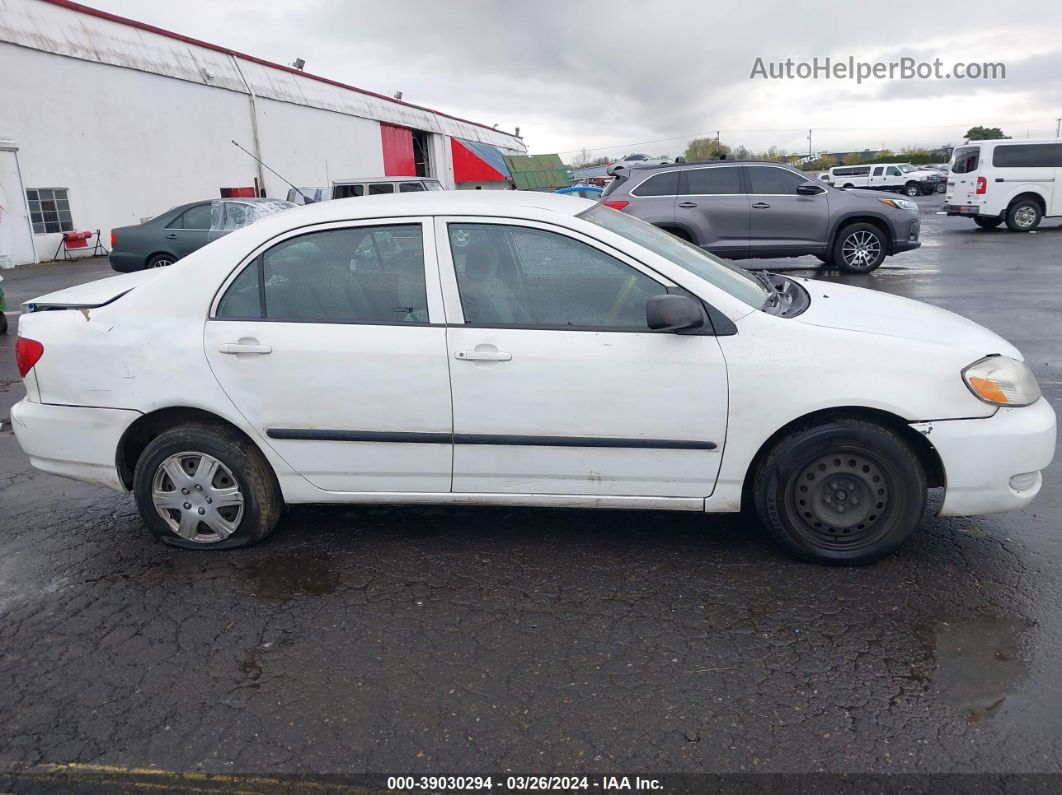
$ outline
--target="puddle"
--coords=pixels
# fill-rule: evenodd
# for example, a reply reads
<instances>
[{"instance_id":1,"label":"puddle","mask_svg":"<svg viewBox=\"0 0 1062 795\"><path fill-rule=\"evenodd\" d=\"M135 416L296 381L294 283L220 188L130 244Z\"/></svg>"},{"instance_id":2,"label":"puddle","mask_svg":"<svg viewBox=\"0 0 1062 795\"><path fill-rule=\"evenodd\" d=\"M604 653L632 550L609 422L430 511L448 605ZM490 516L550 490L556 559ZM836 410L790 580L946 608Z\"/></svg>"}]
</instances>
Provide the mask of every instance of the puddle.
<instances>
[{"instance_id":1,"label":"puddle","mask_svg":"<svg viewBox=\"0 0 1062 795\"><path fill-rule=\"evenodd\" d=\"M335 593L341 584L338 571L333 569L329 560L312 556L277 559L265 559L234 566L234 574L245 581L244 588L255 596L281 601L287 601L299 595L324 596Z\"/></svg>"},{"instance_id":2,"label":"puddle","mask_svg":"<svg viewBox=\"0 0 1062 795\"><path fill-rule=\"evenodd\" d=\"M936 661L936 668L932 676L931 691L964 715L968 723L975 724L993 717L1003 705L1009 693L1028 675L1028 664L1023 655L1027 637L1034 624L1025 618L1012 616L999 618L983 616L972 620L935 623L928 641Z\"/></svg>"}]
</instances>

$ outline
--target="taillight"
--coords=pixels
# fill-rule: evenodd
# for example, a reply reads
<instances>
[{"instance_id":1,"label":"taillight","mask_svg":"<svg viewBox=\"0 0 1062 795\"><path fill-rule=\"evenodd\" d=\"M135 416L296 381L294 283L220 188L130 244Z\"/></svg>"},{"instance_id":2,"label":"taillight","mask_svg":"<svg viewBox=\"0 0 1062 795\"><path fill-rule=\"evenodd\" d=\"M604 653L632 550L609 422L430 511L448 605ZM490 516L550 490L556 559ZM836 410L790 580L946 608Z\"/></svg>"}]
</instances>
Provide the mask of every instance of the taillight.
<instances>
[{"instance_id":1,"label":"taillight","mask_svg":"<svg viewBox=\"0 0 1062 795\"><path fill-rule=\"evenodd\" d=\"M986 194L987 188L987 179L983 176L977 177L976 188L976 194L981 195Z\"/></svg>"},{"instance_id":2,"label":"taillight","mask_svg":"<svg viewBox=\"0 0 1062 795\"><path fill-rule=\"evenodd\" d=\"M110 236L110 245L112 249L116 246L117 238L116 231L112 229Z\"/></svg>"},{"instance_id":3,"label":"taillight","mask_svg":"<svg viewBox=\"0 0 1062 795\"><path fill-rule=\"evenodd\" d=\"M622 210L629 205L629 201L604 201L602 205L618 210Z\"/></svg>"},{"instance_id":4,"label":"taillight","mask_svg":"<svg viewBox=\"0 0 1062 795\"><path fill-rule=\"evenodd\" d=\"M15 351L16 364L20 377L24 378L40 359L44 352L44 346L38 341L23 337L18 337L16 342Z\"/></svg>"}]
</instances>

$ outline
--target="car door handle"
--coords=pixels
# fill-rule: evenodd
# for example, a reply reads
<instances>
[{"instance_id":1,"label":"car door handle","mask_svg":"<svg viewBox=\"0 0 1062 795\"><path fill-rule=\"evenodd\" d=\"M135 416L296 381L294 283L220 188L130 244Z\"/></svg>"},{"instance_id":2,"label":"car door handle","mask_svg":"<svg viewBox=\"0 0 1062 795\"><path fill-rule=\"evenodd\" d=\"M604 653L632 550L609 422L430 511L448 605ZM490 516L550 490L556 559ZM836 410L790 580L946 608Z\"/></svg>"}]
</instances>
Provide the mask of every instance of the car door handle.
<instances>
[{"instance_id":1,"label":"car door handle","mask_svg":"<svg viewBox=\"0 0 1062 795\"><path fill-rule=\"evenodd\" d=\"M178 234L172 233L171 233L166 235L166 239L174 240L179 238Z\"/></svg>"},{"instance_id":2,"label":"car door handle","mask_svg":"<svg viewBox=\"0 0 1062 795\"><path fill-rule=\"evenodd\" d=\"M771 205L767 203L763 202L758 202L751 205L752 209L767 209L771 207Z\"/></svg>"},{"instance_id":3,"label":"car door handle","mask_svg":"<svg viewBox=\"0 0 1062 795\"><path fill-rule=\"evenodd\" d=\"M232 354L236 355L243 354L250 354L263 355L271 353L272 349L270 346L248 341L249 342L227 343L219 344L218 351L224 354Z\"/></svg>"},{"instance_id":4,"label":"car door handle","mask_svg":"<svg viewBox=\"0 0 1062 795\"><path fill-rule=\"evenodd\" d=\"M685 201L678 204L678 207L686 209L691 208L695 208L698 206L696 203Z\"/></svg>"},{"instance_id":5,"label":"car door handle","mask_svg":"<svg viewBox=\"0 0 1062 795\"><path fill-rule=\"evenodd\" d=\"M512 357L511 353L494 350L464 350L455 352L455 358L459 360L470 361L510 361Z\"/></svg>"}]
</instances>

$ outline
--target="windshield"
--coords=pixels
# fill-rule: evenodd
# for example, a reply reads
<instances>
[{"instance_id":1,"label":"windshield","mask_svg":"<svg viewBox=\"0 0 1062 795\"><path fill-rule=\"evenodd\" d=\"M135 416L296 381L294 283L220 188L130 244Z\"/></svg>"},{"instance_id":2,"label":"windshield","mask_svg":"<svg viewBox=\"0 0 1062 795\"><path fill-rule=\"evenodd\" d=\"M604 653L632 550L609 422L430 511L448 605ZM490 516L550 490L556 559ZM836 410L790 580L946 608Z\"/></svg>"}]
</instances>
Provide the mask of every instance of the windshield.
<instances>
[{"instance_id":1,"label":"windshield","mask_svg":"<svg viewBox=\"0 0 1062 795\"><path fill-rule=\"evenodd\" d=\"M701 278L747 304L758 309L764 305L770 293L761 282L746 270L716 257L694 245L641 220L601 205L597 205L579 216L644 247Z\"/></svg>"},{"instance_id":2,"label":"windshield","mask_svg":"<svg viewBox=\"0 0 1062 795\"><path fill-rule=\"evenodd\" d=\"M912 166L908 164L902 164L898 166L899 170L903 173L909 173L917 170Z\"/></svg>"},{"instance_id":3,"label":"windshield","mask_svg":"<svg viewBox=\"0 0 1062 795\"><path fill-rule=\"evenodd\" d=\"M978 168L979 162L980 146L968 146L966 147L960 147L955 149L951 163L951 172L958 174L962 174L975 172Z\"/></svg>"},{"instance_id":4,"label":"windshield","mask_svg":"<svg viewBox=\"0 0 1062 795\"><path fill-rule=\"evenodd\" d=\"M445 190L439 182L429 180L424 182L426 189L430 191L434 191Z\"/></svg>"}]
</instances>

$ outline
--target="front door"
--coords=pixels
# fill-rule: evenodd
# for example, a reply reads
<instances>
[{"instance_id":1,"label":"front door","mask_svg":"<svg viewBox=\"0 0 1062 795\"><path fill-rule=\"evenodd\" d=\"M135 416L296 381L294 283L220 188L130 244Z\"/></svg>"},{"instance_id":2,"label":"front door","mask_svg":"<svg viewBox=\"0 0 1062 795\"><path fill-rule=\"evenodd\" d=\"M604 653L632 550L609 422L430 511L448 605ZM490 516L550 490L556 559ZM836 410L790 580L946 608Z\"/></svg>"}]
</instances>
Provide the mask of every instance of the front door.
<instances>
[{"instance_id":1,"label":"front door","mask_svg":"<svg viewBox=\"0 0 1062 795\"><path fill-rule=\"evenodd\" d=\"M715 336L653 332L646 327L645 305L648 298L677 288L644 267L572 231L526 221L439 218L436 229L448 322L447 337L453 398L455 492L706 498L713 490L726 431L727 387L724 361Z\"/></svg>"},{"instance_id":2,"label":"front door","mask_svg":"<svg viewBox=\"0 0 1062 795\"><path fill-rule=\"evenodd\" d=\"M676 224L694 230L696 240L702 247L721 255L739 258L747 255L749 246L750 222L749 199L741 180L741 167L737 165L723 165L682 171L675 211Z\"/></svg>"},{"instance_id":3,"label":"front door","mask_svg":"<svg viewBox=\"0 0 1062 795\"><path fill-rule=\"evenodd\" d=\"M824 191L813 195L796 194L797 186L807 181L804 176L780 167L764 165L751 165L746 167L750 188L749 195L751 214L750 254L754 256L771 253L811 253L822 249L825 244L829 211L828 193Z\"/></svg>"},{"instance_id":4,"label":"front door","mask_svg":"<svg viewBox=\"0 0 1062 795\"><path fill-rule=\"evenodd\" d=\"M323 490L338 492L449 492L451 474L452 424L446 342L433 238L425 235L423 219L404 219L400 222L345 223L296 232L264 249L225 287L204 332L205 352L215 376L239 412L292 468Z\"/></svg>"}]
</instances>

